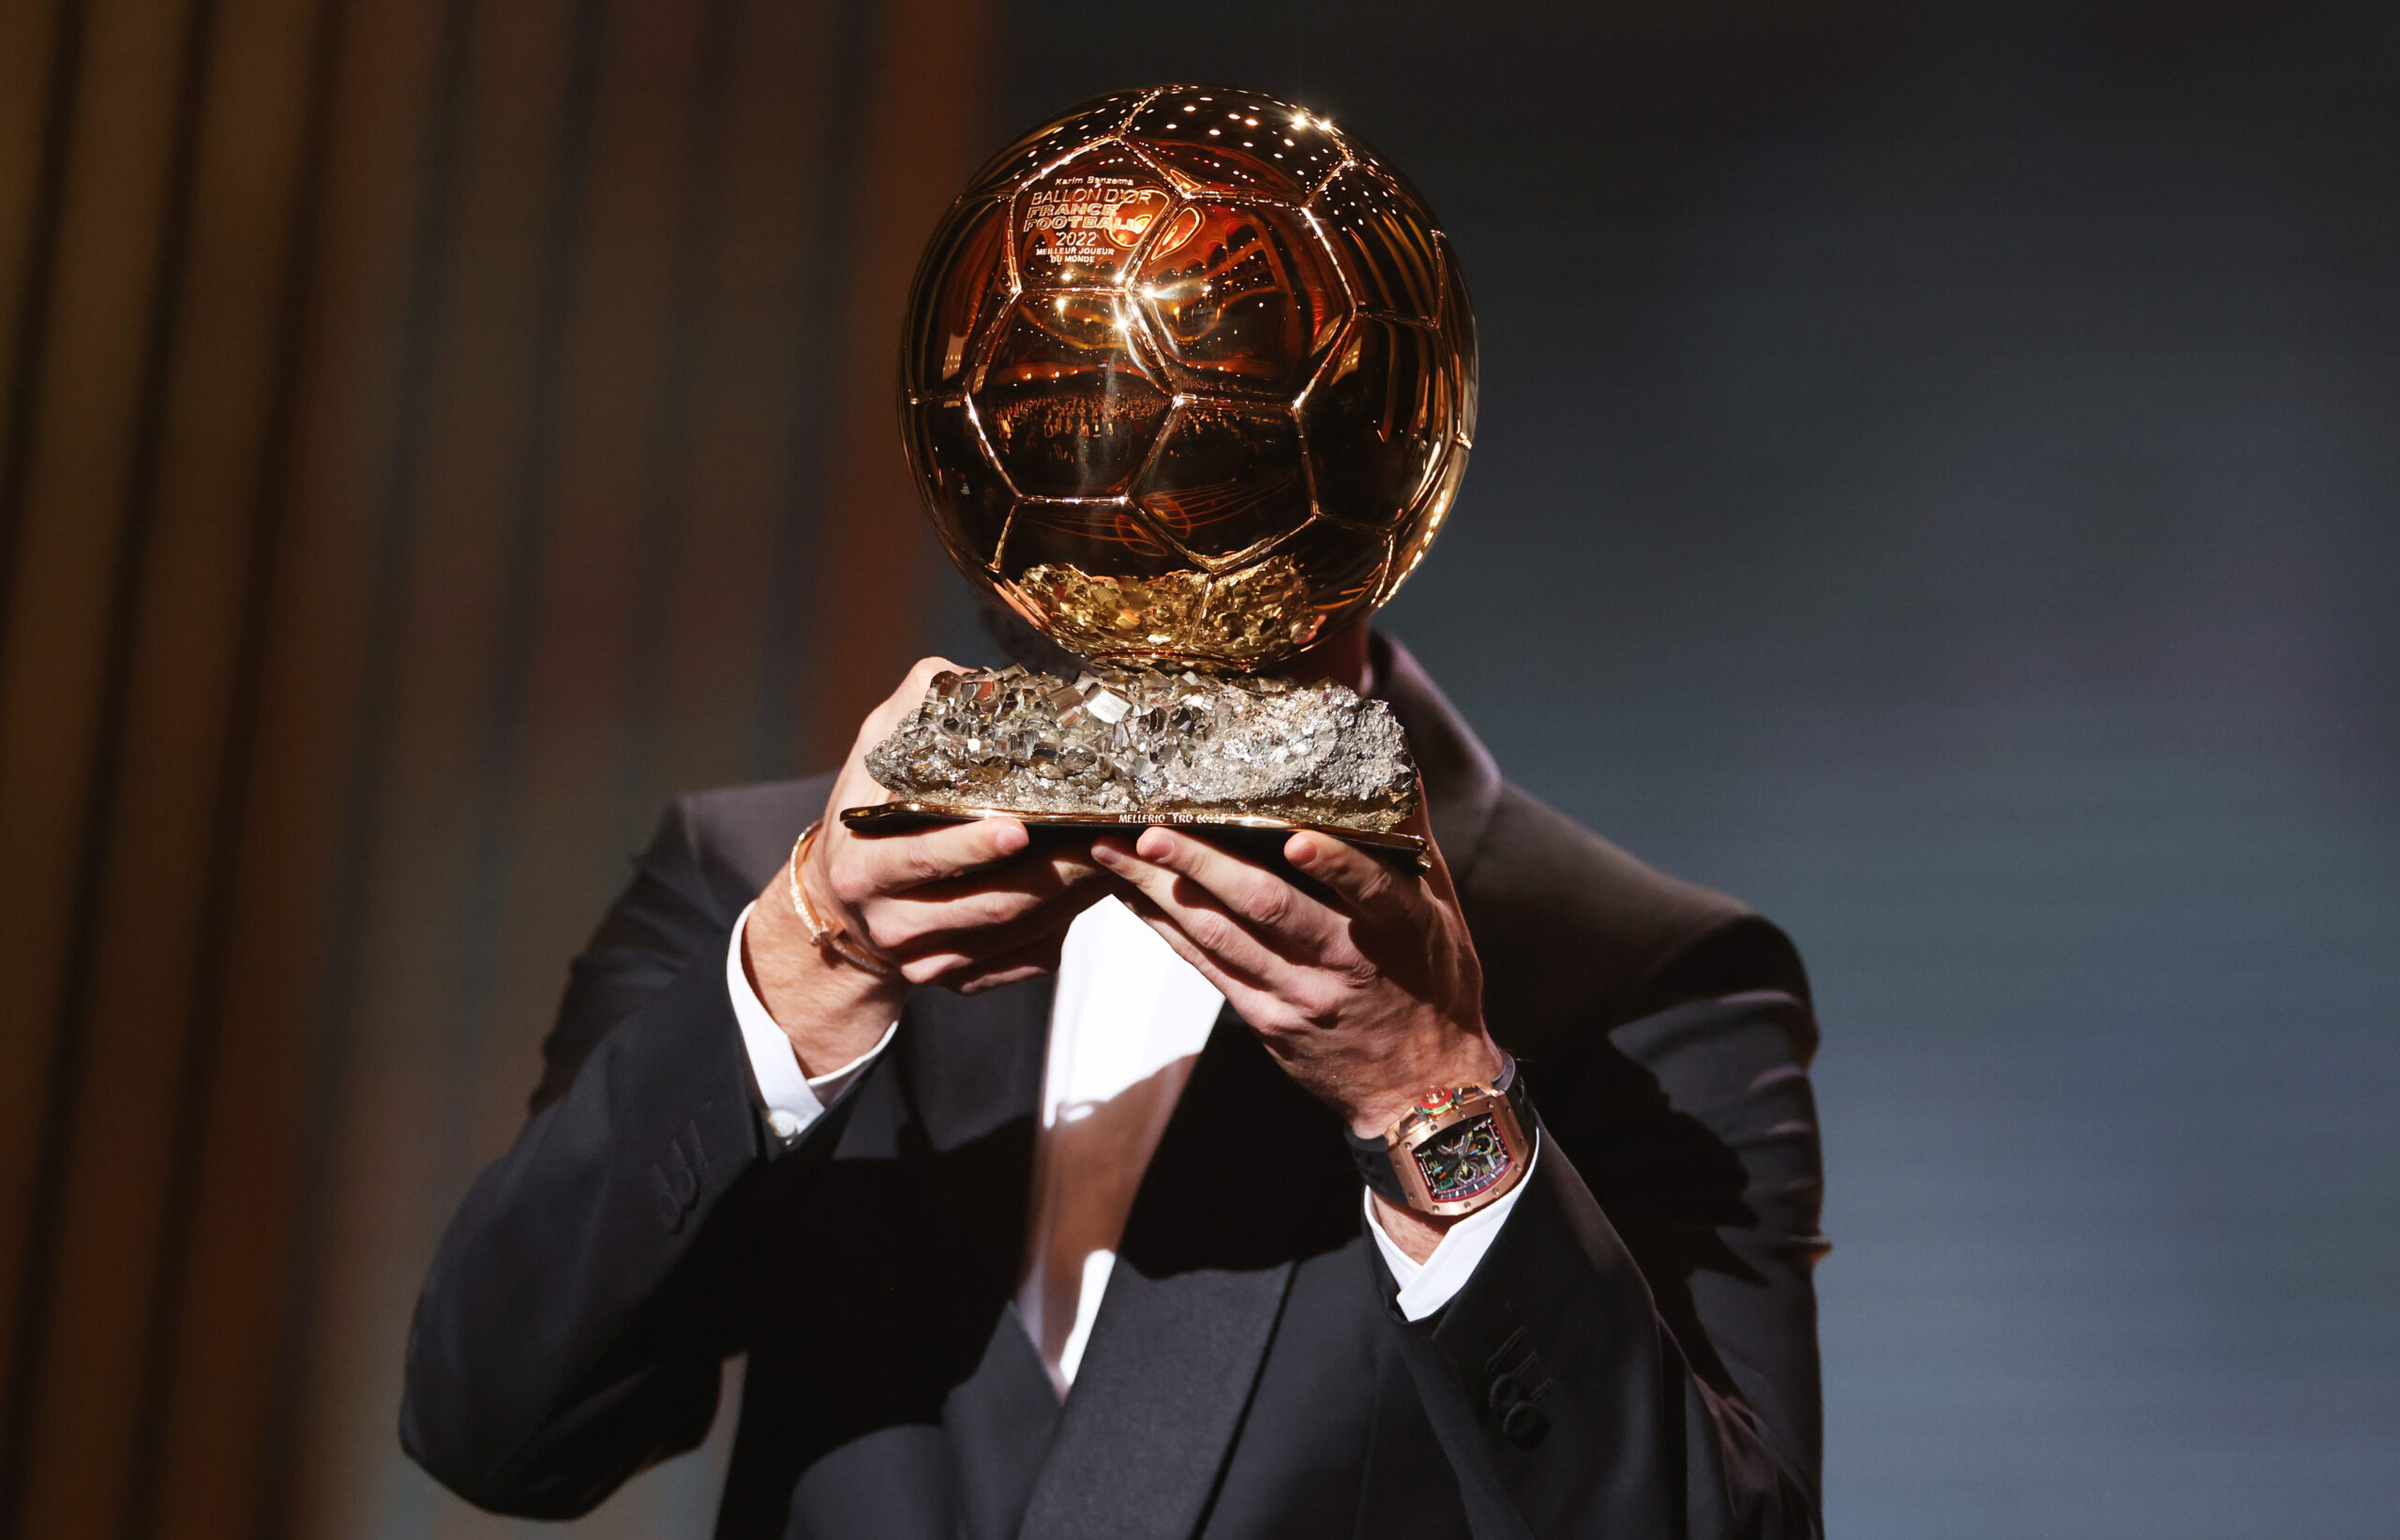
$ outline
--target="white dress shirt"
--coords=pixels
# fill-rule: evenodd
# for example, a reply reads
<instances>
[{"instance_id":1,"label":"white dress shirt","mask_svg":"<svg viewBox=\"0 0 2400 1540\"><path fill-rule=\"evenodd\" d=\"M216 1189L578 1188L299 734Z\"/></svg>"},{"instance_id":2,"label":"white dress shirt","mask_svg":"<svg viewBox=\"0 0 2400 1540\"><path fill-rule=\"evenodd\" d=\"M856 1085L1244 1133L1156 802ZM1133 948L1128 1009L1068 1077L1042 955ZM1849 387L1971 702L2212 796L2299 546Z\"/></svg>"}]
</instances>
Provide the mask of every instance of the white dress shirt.
<instances>
[{"instance_id":1,"label":"white dress shirt","mask_svg":"<svg viewBox=\"0 0 2400 1540\"><path fill-rule=\"evenodd\" d=\"M1224 1001L1219 992L1115 898L1084 911L1066 933L1051 1019L1035 1158L1027 1262L1016 1302L1023 1323L1062 1395L1075 1378L1138 1185ZM795 1141L890 1044L897 1024L861 1057L823 1076L805 1077L789 1042L757 996L741 960L747 908L734 928L727 960L728 989L771 1129L787 1144ZM1414 1263L1384 1232L1367 1197L1368 1230L1399 1288L1398 1305L1409 1321L1423 1319L1448 1302L1473 1273L1524 1189L1522 1181L1509 1194L1448 1229L1426 1263Z\"/></svg>"}]
</instances>

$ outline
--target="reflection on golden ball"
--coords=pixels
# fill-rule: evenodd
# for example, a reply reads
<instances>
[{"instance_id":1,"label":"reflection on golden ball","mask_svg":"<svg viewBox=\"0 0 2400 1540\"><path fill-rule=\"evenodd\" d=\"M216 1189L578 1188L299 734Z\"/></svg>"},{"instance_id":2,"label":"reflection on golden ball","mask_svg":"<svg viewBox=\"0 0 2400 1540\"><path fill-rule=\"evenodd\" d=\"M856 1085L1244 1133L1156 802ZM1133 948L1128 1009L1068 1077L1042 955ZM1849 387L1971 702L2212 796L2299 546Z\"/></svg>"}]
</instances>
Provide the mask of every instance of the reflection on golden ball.
<instances>
[{"instance_id":1,"label":"reflection on golden ball","mask_svg":"<svg viewBox=\"0 0 2400 1540\"><path fill-rule=\"evenodd\" d=\"M1476 414L1475 325L1458 264L1422 200L1363 143L1301 109L1249 91L1169 85L1096 98L1022 136L980 172L939 225L915 279L904 345L901 403L910 462L951 557L1069 650L1093 660L1251 670L1274 665L1385 602L1414 568L1448 515L1466 464Z\"/></svg>"}]
</instances>

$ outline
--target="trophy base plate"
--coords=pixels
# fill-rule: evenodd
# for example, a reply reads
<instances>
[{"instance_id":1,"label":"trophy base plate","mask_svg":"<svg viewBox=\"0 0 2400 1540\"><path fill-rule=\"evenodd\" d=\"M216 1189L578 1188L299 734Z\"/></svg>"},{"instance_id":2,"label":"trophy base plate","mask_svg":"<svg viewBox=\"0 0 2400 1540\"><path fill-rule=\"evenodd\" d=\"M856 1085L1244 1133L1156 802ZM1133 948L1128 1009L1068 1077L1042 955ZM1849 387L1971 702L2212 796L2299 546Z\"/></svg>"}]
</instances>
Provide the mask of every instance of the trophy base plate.
<instances>
[{"instance_id":1,"label":"trophy base plate","mask_svg":"<svg viewBox=\"0 0 2400 1540\"><path fill-rule=\"evenodd\" d=\"M1175 829L1251 857L1280 862L1283 837L1305 830L1335 838L1398 869L1422 875L1432 867L1424 838L1414 834L1372 831L1255 814L1179 812L1160 814L1047 813L905 800L844 809L840 816L846 827L862 834L895 833L937 824L1001 817L1015 818L1030 828L1092 832L1159 826Z\"/></svg>"}]
</instances>

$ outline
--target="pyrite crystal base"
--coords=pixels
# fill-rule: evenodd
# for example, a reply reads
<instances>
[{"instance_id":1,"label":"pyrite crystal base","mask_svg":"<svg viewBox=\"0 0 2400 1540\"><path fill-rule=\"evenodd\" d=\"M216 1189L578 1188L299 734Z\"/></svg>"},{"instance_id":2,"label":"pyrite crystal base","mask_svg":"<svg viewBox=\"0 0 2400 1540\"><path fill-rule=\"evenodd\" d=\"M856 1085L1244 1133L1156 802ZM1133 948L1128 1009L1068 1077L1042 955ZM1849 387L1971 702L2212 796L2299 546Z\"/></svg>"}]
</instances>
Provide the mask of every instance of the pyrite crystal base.
<instances>
[{"instance_id":1,"label":"pyrite crystal base","mask_svg":"<svg viewBox=\"0 0 2400 1540\"><path fill-rule=\"evenodd\" d=\"M1036 825L1080 828L1162 825L1261 832L1314 829L1401 864L1423 865L1423 840L1395 830L1417 808L1418 782L1400 726L1387 706L1335 684L1130 670L1067 680L1012 667L936 675L925 698L865 760L870 774L896 796L893 802L845 811L845 822L866 830L938 819L1010 815Z\"/></svg>"}]
</instances>

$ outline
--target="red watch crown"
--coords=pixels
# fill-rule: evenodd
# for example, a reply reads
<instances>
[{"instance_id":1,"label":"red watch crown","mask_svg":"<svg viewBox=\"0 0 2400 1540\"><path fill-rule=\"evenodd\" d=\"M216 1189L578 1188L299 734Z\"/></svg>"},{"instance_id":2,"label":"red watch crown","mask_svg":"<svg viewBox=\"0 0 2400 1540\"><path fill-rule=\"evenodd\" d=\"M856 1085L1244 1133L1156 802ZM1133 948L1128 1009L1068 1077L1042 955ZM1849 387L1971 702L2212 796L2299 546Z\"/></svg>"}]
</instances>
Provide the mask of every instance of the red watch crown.
<instances>
[{"instance_id":1,"label":"red watch crown","mask_svg":"<svg viewBox=\"0 0 2400 1540\"><path fill-rule=\"evenodd\" d=\"M1437 1085L1428 1087L1421 1092L1416 1103L1418 1110L1429 1114L1437 1114L1448 1109L1456 1100L1456 1092L1449 1088Z\"/></svg>"}]
</instances>

